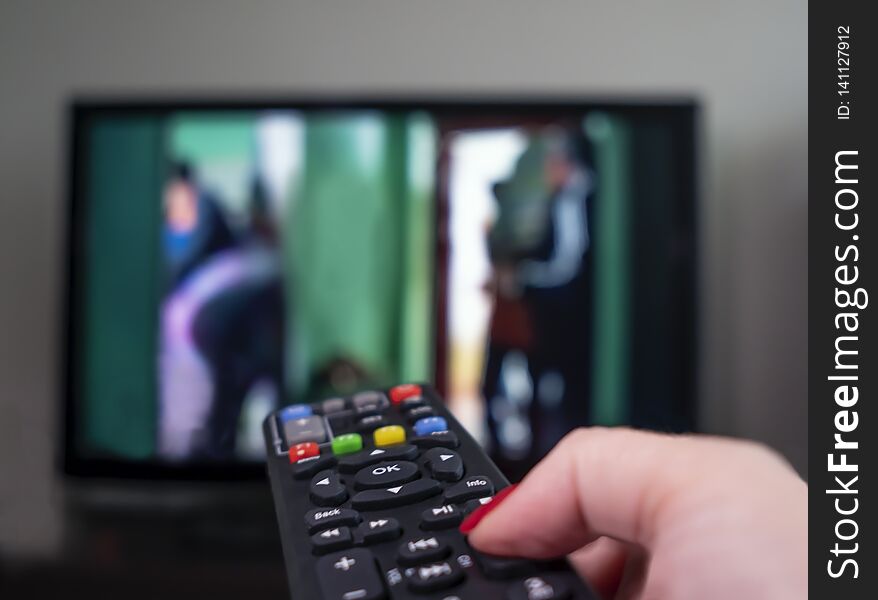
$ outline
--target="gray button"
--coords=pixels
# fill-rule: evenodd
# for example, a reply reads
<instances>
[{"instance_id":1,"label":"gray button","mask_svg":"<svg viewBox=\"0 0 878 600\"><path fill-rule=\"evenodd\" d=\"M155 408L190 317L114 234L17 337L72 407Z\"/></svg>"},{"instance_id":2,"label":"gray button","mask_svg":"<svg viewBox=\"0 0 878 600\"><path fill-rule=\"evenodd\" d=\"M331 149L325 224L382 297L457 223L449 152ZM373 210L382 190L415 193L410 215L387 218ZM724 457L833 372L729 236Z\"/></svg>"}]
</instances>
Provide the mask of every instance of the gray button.
<instances>
[{"instance_id":1,"label":"gray button","mask_svg":"<svg viewBox=\"0 0 878 600\"><path fill-rule=\"evenodd\" d=\"M371 391L357 394L353 396L352 401L355 410L359 415L370 414L376 414L384 410L389 407L389 401L383 393Z\"/></svg>"},{"instance_id":2,"label":"gray button","mask_svg":"<svg viewBox=\"0 0 878 600\"><path fill-rule=\"evenodd\" d=\"M346 401L342 398L331 398L322 402L321 406L322 414L327 415L345 410L346 406Z\"/></svg>"},{"instance_id":3,"label":"gray button","mask_svg":"<svg viewBox=\"0 0 878 600\"><path fill-rule=\"evenodd\" d=\"M323 420L320 416L311 416L298 419L292 419L283 423L284 437L288 447L305 442L311 442L322 443L326 441L327 435Z\"/></svg>"}]
</instances>

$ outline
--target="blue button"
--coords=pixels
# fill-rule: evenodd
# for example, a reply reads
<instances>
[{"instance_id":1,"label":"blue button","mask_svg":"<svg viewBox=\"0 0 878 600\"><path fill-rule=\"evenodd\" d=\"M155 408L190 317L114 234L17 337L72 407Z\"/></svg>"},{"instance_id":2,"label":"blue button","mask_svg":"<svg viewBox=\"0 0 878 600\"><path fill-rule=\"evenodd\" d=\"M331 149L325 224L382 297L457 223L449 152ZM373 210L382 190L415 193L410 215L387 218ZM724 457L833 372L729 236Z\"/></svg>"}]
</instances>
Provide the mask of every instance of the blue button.
<instances>
[{"instance_id":1,"label":"blue button","mask_svg":"<svg viewBox=\"0 0 878 600\"><path fill-rule=\"evenodd\" d=\"M413 429L417 435L422 436L437 432L443 432L448 430L447 421L442 417L425 417L415 422Z\"/></svg>"},{"instance_id":2,"label":"blue button","mask_svg":"<svg viewBox=\"0 0 878 600\"><path fill-rule=\"evenodd\" d=\"M313 412L311 405L305 404L298 404L284 407L279 413L279 417L282 423L292 420L304 418L312 416Z\"/></svg>"}]
</instances>

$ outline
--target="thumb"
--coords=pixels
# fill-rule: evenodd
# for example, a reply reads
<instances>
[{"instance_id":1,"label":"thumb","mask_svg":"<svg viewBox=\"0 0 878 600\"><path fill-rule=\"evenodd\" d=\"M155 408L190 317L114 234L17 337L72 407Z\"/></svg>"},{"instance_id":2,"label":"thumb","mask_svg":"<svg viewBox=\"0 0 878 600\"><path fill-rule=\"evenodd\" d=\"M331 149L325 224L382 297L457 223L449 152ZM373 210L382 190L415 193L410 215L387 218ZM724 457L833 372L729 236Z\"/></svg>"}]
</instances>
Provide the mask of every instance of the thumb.
<instances>
[{"instance_id":1,"label":"thumb","mask_svg":"<svg viewBox=\"0 0 878 600\"><path fill-rule=\"evenodd\" d=\"M696 436L673 436L626 429L589 428L576 430L567 435L545 459L538 464L516 488L499 502L483 506L480 515L472 515L461 527L465 531L471 528L469 540L476 549L487 553L535 558L550 558L568 554L603 535L651 549L664 520L673 515L676 499L694 485L703 485L716 476L716 462L710 458L728 452L729 446L745 446L739 442Z\"/></svg>"}]
</instances>

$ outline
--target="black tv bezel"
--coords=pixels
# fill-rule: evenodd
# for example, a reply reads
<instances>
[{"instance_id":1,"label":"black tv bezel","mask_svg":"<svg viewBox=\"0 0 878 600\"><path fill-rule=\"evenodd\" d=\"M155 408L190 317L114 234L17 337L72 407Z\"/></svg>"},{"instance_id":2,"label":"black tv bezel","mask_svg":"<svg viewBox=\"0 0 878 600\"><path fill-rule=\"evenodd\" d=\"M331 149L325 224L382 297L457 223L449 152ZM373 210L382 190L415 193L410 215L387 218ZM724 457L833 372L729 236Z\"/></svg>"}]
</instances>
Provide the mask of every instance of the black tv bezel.
<instances>
[{"instance_id":1,"label":"black tv bezel","mask_svg":"<svg viewBox=\"0 0 878 600\"><path fill-rule=\"evenodd\" d=\"M258 95L232 93L209 97L165 96L161 97L94 95L77 95L67 103L66 128L66 216L65 238L62 244L61 338L59 412L62 441L57 462L63 475L84 479L101 479L201 481L243 481L265 479L265 466L262 462L172 464L159 461L133 461L82 456L78 454L77 440L80 373L76 365L75 349L80 331L78 319L82 286L78 271L83 255L86 196L84 172L85 165L84 130L90 116L114 114L162 115L183 111L261 111L284 110L321 111L368 110L383 111L424 111L439 116L490 116L500 111L521 116L555 114L562 116L593 110L610 110L623 114L675 116L686 133L684 164L692 165L679 199L691 223L693 249L687 260L687 296L691 304L689 335L681 351L689 371L688 394L680 401L695 426L696 408L698 316L697 311L698 185L697 140L699 105L692 96L594 96L580 95L552 96L509 93L473 96L415 95L410 96ZM447 240L440 235L443 229L437 225L434 243L435 260L434 277L434 379L440 393L445 393L447 297L437 292L447 290L447 269L441 267L447 256ZM447 208L436 203L437 218L447 218Z\"/></svg>"}]
</instances>

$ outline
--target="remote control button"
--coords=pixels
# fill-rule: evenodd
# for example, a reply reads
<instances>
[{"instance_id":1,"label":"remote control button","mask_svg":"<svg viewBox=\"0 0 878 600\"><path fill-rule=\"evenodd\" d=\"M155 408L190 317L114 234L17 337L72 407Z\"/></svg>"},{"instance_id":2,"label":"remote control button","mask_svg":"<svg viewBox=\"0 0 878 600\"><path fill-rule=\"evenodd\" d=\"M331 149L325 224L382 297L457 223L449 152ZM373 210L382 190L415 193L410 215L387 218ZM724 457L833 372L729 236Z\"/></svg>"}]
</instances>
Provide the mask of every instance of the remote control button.
<instances>
[{"instance_id":1,"label":"remote control button","mask_svg":"<svg viewBox=\"0 0 878 600\"><path fill-rule=\"evenodd\" d=\"M310 495L315 504L322 506L335 506L345 501L348 496L346 489L341 483L337 474L331 470L325 470L315 475L310 484Z\"/></svg>"},{"instance_id":2,"label":"remote control button","mask_svg":"<svg viewBox=\"0 0 878 600\"><path fill-rule=\"evenodd\" d=\"M396 519L390 517L364 521L359 527L359 531L365 544L370 544L392 540L398 538L402 533L402 529L399 523Z\"/></svg>"},{"instance_id":3,"label":"remote control button","mask_svg":"<svg viewBox=\"0 0 878 600\"><path fill-rule=\"evenodd\" d=\"M357 430L363 433L370 433L379 428L387 426L388 421L383 415L372 415L362 418L357 424Z\"/></svg>"},{"instance_id":4,"label":"remote control button","mask_svg":"<svg viewBox=\"0 0 878 600\"><path fill-rule=\"evenodd\" d=\"M292 474L295 479L306 479L313 476L317 472L333 467L337 461L334 456L327 454L309 458L301 459L292 465Z\"/></svg>"},{"instance_id":5,"label":"remote control button","mask_svg":"<svg viewBox=\"0 0 878 600\"><path fill-rule=\"evenodd\" d=\"M366 450L359 453L344 457L339 460L339 470L346 473L354 473L371 464L384 460L411 460L417 457L418 453L417 447L410 445L399 445L394 447L377 448L370 450Z\"/></svg>"},{"instance_id":6,"label":"remote control button","mask_svg":"<svg viewBox=\"0 0 878 600\"><path fill-rule=\"evenodd\" d=\"M436 447L455 448L459 446L459 440L455 433L450 431L443 431L430 434L425 436L410 438L410 442L422 448L431 448Z\"/></svg>"},{"instance_id":7,"label":"remote control button","mask_svg":"<svg viewBox=\"0 0 878 600\"><path fill-rule=\"evenodd\" d=\"M445 490L445 498L447 502L458 503L473 498L479 498L493 495L494 491L494 486L490 479L485 476L472 476L450 487Z\"/></svg>"},{"instance_id":8,"label":"remote control button","mask_svg":"<svg viewBox=\"0 0 878 600\"><path fill-rule=\"evenodd\" d=\"M284 438L288 447L292 447L300 443L309 442L322 443L326 441L327 435L325 426L322 418L318 416L308 416L306 417L288 420L283 422L283 426Z\"/></svg>"},{"instance_id":9,"label":"remote control button","mask_svg":"<svg viewBox=\"0 0 878 600\"><path fill-rule=\"evenodd\" d=\"M427 509L422 513L420 527L425 530L438 530L456 527L462 522L463 515L460 509L454 505L448 504L441 506Z\"/></svg>"},{"instance_id":10,"label":"remote control button","mask_svg":"<svg viewBox=\"0 0 878 600\"><path fill-rule=\"evenodd\" d=\"M570 588L563 582L554 577L546 577L530 577L521 582L515 583L510 589L507 596L508 600L565 600L570 597Z\"/></svg>"},{"instance_id":11,"label":"remote control button","mask_svg":"<svg viewBox=\"0 0 878 600\"><path fill-rule=\"evenodd\" d=\"M463 514L467 516L481 506L488 503L494 496L488 496L486 497L469 500L463 505L462 510Z\"/></svg>"},{"instance_id":12,"label":"remote control button","mask_svg":"<svg viewBox=\"0 0 878 600\"><path fill-rule=\"evenodd\" d=\"M353 537L348 527L338 527L327 529L311 536L311 540L313 549L316 554L323 554L334 551L343 549L353 545Z\"/></svg>"},{"instance_id":13,"label":"remote control button","mask_svg":"<svg viewBox=\"0 0 878 600\"><path fill-rule=\"evenodd\" d=\"M438 562L424 565L405 570L410 589L417 593L428 593L456 585L464 579L465 575L461 568L453 561Z\"/></svg>"},{"instance_id":14,"label":"remote control button","mask_svg":"<svg viewBox=\"0 0 878 600\"><path fill-rule=\"evenodd\" d=\"M441 490L440 482L430 479L419 479L412 482L384 489L367 490L355 494L352 499L353 508L359 510L375 510L395 507L415 502L438 494Z\"/></svg>"},{"instance_id":15,"label":"remote control button","mask_svg":"<svg viewBox=\"0 0 878 600\"><path fill-rule=\"evenodd\" d=\"M278 413L281 423L284 423L288 421L309 417L313 415L313 409L311 405L305 404L295 404L283 408Z\"/></svg>"},{"instance_id":16,"label":"remote control button","mask_svg":"<svg viewBox=\"0 0 878 600\"><path fill-rule=\"evenodd\" d=\"M373 555L369 550L358 548L328 555L318 560L316 570L317 578L320 584L325 600L384 600L386 596L380 573Z\"/></svg>"},{"instance_id":17,"label":"remote control button","mask_svg":"<svg viewBox=\"0 0 878 600\"><path fill-rule=\"evenodd\" d=\"M337 435L350 429L357 420L357 414L352 410L345 410L327 415L326 419L333 431Z\"/></svg>"},{"instance_id":18,"label":"remote control button","mask_svg":"<svg viewBox=\"0 0 878 600\"><path fill-rule=\"evenodd\" d=\"M427 401L423 397L419 396L414 396L403 399L399 404L399 408L405 412L412 410L412 409L428 405Z\"/></svg>"},{"instance_id":19,"label":"remote control button","mask_svg":"<svg viewBox=\"0 0 878 600\"><path fill-rule=\"evenodd\" d=\"M376 447L384 447L391 446L403 443L406 437L404 428L398 425L389 425L375 430L373 436Z\"/></svg>"},{"instance_id":20,"label":"remote control button","mask_svg":"<svg viewBox=\"0 0 878 600\"><path fill-rule=\"evenodd\" d=\"M435 416L435 413L432 407L426 405L413 408L407 412L406 416L410 423L416 422L423 418Z\"/></svg>"},{"instance_id":21,"label":"remote control button","mask_svg":"<svg viewBox=\"0 0 878 600\"><path fill-rule=\"evenodd\" d=\"M290 462L295 463L308 458L319 456L320 452L318 444L311 442L304 442L291 447L288 453Z\"/></svg>"},{"instance_id":22,"label":"remote control button","mask_svg":"<svg viewBox=\"0 0 878 600\"><path fill-rule=\"evenodd\" d=\"M389 392L389 396L394 405L400 404L405 399L413 397L422 397L422 390L421 386L414 384L403 384L393 387Z\"/></svg>"},{"instance_id":23,"label":"remote control button","mask_svg":"<svg viewBox=\"0 0 878 600\"><path fill-rule=\"evenodd\" d=\"M367 489L386 488L411 481L419 477L419 469L415 463L403 461L380 462L375 465L368 466L358 472L353 480L356 489Z\"/></svg>"},{"instance_id":24,"label":"remote control button","mask_svg":"<svg viewBox=\"0 0 878 600\"><path fill-rule=\"evenodd\" d=\"M363 416L377 414L385 411L389 406L389 401L383 393L371 391L369 392L364 392L354 395L352 399L352 403L355 411L358 415Z\"/></svg>"},{"instance_id":25,"label":"remote control button","mask_svg":"<svg viewBox=\"0 0 878 600\"><path fill-rule=\"evenodd\" d=\"M358 512L347 508L332 508L328 509L313 509L307 512L305 516L305 522L311 535L321 529L342 526L355 526L360 522L361 518Z\"/></svg>"},{"instance_id":26,"label":"remote control button","mask_svg":"<svg viewBox=\"0 0 878 600\"><path fill-rule=\"evenodd\" d=\"M347 405L345 399L341 398L331 398L323 401L321 404L320 409L323 415L329 415L344 411Z\"/></svg>"},{"instance_id":27,"label":"remote control button","mask_svg":"<svg viewBox=\"0 0 878 600\"><path fill-rule=\"evenodd\" d=\"M535 571L536 567L534 562L523 559L511 557L503 557L480 554L476 554L476 559L482 570L488 578L497 579L507 579L525 576Z\"/></svg>"},{"instance_id":28,"label":"remote control button","mask_svg":"<svg viewBox=\"0 0 878 600\"><path fill-rule=\"evenodd\" d=\"M401 544L398 550L398 561L401 565L408 566L439 560L449 555L451 550L449 545L434 536L411 539Z\"/></svg>"},{"instance_id":29,"label":"remote control button","mask_svg":"<svg viewBox=\"0 0 878 600\"><path fill-rule=\"evenodd\" d=\"M444 432L448 430L447 421L442 417L427 417L421 419L414 423L413 428L417 436L424 436L438 432Z\"/></svg>"},{"instance_id":30,"label":"remote control button","mask_svg":"<svg viewBox=\"0 0 878 600\"><path fill-rule=\"evenodd\" d=\"M433 477L438 480L443 481L457 481L462 478L464 471L463 461L457 452L444 448L435 448L425 452L426 463Z\"/></svg>"},{"instance_id":31,"label":"remote control button","mask_svg":"<svg viewBox=\"0 0 878 600\"><path fill-rule=\"evenodd\" d=\"M362 449L363 443L361 435L355 433L339 435L333 439L331 444L333 453L340 456L357 452Z\"/></svg>"}]
</instances>

